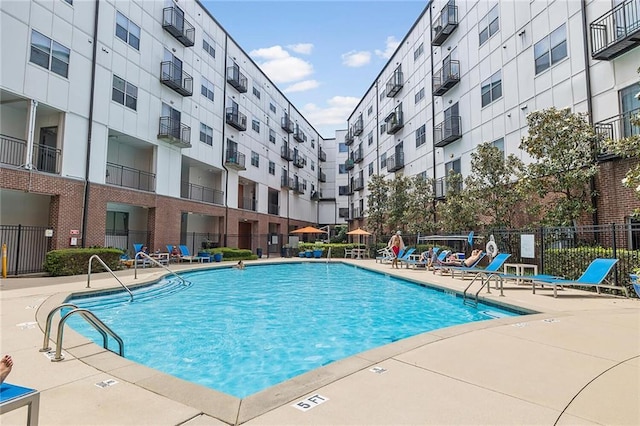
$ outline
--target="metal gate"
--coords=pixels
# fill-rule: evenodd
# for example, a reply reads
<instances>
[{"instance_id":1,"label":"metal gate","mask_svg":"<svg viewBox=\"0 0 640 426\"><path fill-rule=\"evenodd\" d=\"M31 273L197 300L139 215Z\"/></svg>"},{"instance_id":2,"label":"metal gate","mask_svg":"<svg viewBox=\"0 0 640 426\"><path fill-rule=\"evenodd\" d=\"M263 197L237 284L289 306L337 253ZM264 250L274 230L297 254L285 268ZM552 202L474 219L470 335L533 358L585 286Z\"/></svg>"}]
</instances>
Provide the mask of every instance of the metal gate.
<instances>
[{"instance_id":1,"label":"metal gate","mask_svg":"<svg viewBox=\"0 0 640 426\"><path fill-rule=\"evenodd\" d=\"M45 236L45 231L50 228L39 226L11 225L0 225L0 243L7 245L7 275L16 275L32 273L39 273L44 271L43 265L49 245L49 238Z\"/></svg>"}]
</instances>

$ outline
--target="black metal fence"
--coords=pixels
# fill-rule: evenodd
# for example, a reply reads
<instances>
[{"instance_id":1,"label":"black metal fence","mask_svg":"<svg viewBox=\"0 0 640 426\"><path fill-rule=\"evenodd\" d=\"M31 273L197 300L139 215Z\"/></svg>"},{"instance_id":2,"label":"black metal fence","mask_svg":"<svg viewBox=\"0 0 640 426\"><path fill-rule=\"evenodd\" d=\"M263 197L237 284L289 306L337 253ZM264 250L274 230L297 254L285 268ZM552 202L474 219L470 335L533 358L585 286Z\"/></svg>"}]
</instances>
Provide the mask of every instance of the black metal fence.
<instances>
[{"instance_id":1,"label":"black metal fence","mask_svg":"<svg viewBox=\"0 0 640 426\"><path fill-rule=\"evenodd\" d=\"M7 245L7 275L16 275L42 272L46 254L49 248L49 237L46 236L47 227L35 226L13 225L0 225L0 243Z\"/></svg>"}]
</instances>

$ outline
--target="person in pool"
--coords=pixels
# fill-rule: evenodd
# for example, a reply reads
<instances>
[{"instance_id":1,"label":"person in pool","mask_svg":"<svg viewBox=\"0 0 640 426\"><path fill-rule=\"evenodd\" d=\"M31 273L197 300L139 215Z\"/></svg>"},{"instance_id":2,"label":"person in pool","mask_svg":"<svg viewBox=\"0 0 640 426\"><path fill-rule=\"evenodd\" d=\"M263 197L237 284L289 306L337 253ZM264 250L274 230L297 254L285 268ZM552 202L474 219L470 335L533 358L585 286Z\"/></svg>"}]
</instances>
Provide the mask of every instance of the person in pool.
<instances>
[{"instance_id":1,"label":"person in pool","mask_svg":"<svg viewBox=\"0 0 640 426\"><path fill-rule=\"evenodd\" d=\"M245 266L242 260L239 260L237 264L233 267L239 269L244 269L245 267Z\"/></svg>"},{"instance_id":2,"label":"person in pool","mask_svg":"<svg viewBox=\"0 0 640 426\"><path fill-rule=\"evenodd\" d=\"M0 361L0 383L4 383L5 380L11 371L13 366L13 362L11 356L7 355L5 355Z\"/></svg>"}]
</instances>

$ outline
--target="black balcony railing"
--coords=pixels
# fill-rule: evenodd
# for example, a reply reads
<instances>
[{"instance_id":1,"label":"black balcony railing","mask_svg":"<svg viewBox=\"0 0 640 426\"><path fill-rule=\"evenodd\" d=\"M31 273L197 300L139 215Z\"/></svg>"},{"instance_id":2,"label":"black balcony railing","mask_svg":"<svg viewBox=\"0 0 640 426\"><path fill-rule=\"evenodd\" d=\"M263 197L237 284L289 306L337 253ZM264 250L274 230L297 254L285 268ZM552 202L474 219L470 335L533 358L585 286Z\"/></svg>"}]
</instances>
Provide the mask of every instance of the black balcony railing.
<instances>
[{"instance_id":1,"label":"black balcony railing","mask_svg":"<svg viewBox=\"0 0 640 426\"><path fill-rule=\"evenodd\" d=\"M240 201L239 206L240 209L248 210L252 211L256 211L256 201L254 198L248 197L243 197L238 201Z\"/></svg>"},{"instance_id":2,"label":"black balcony railing","mask_svg":"<svg viewBox=\"0 0 640 426\"><path fill-rule=\"evenodd\" d=\"M268 214L277 215L279 214L279 206L278 204L270 203L268 205Z\"/></svg>"},{"instance_id":3,"label":"black balcony railing","mask_svg":"<svg viewBox=\"0 0 640 426\"><path fill-rule=\"evenodd\" d=\"M293 180L287 176L286 175L282 175L284 176L281 176L281 187L284 188L292 188L293 186Z\"/></svg>"},{"instance_id":4,"label":"black balcony railing","mask_svg":"<svg viewBox=\"0 0 640 426\"><path fill-rule=\"evenodd\" d=\"M237 170L246 170L245 163L245 155L236 149L226 149L225 164L226 166Z\"/></svg>"},{"instance_id":5,"label":"black balcony railing","mask_svg":"<svg viewBox=\"0 0 640 426\"><path fill-rule=\"evenodd\" d=\"M435 72L432 80L433 94L436 96L441 96L447 92L451 88L455 86L460 80L460 70L459 61L455 60L449 60L444 62L443 66L440 70Z\"/></svg>"},{"instance_id":6,"label":"black balcony railing","mask_svg":"<svg viewBox=\"0 0 640 426\"><path fill-rule=\"evenodd\" d=\"M591 42L591 54L594 59L605 60L611 60L640 45L640 3L636 0L626 0L595 20L590 24Z\"/></svg>"},{"instance_id":7,"label":"black balcony railing","mask_svg":"<svg viewBox=\"0 0 640 426\"><path fill-rule=\"evenodd\" d=\"M184 18L184 12L176 7L167 7L163 9L163 28L166 30L186 47L190 47L194 45L195 39L195 27Z\"/></svg>"},{"instance_id":8,"label":"black balcony railing","mask_svg":"<svg viewBox=\"0 0 640 426\"><path fill-rule=\"evenodd\" d=\"M365 185L365 181L363 177L360 177L352 179L352 187L354 191L358 191L364 189Z\"/></svg>"},{"instance_id":9,"label":"black balcony railing","mask_svg":"<svg viewBox=\"0 0 640 426\"><path fill-rule=\"evenodd\" d=\"M60 174L61 149L41 144L34 144L33 151L33 166L37 171L55 174Z\"/></svg>"},{"instance_id":10,"label":"black balcony railing","mask_svg":"<svg viewBox=\"0 0 640 426\"><path fill-rule=\"evenodd\" d=\"M180 121L167 116L160 117L158 139L163 139L174 145L180 146L182 148L187 148L191 147L190 138L191 128L181 123Z\"/></svg>"},{"instance_id":11,"label":"black balcony railing","mask_svg":"<svg viewBox=\"0 0 640 426\"><path fill-rule=\"evenodd\" d=\"M237 129L241 131L245 131L247 127L247 116L239 112L237 108L233 107L226 107L226 123Z\"/></svg>"},{"instance_id":12,"label":"black balcony railing","mask_svg":"<svg viewBox=\"0 0 640 426\"><path fill-rule=\"evenodd\" d=\"M294 131L294 124L289 118L286 114L285 116L281 118L281 128L287 132L288 133L293 133Z\"/></svg>"},{"instance_id":13,"label":"black balcony railing","mask_svg":"<svg viewBox=\"0 0 640 426\"><path fill-rule=\"evenodd\" d=\"M398 93L399 93L402 88L404 83L403 80L403 75L402 71L395 70L391 78L387 81L386 86L386 97L394 97Z\"/></svg>"},{"instance_id":14,"label":"black balcony railing","mask_svg":"<svg viewBox=\"0 0 640 426\"><path fill-rule=\"evenodd\" d=\"M358 163L364 160L363 150L362 147L359 147L359 148L353 151L352 160L353 158L354 163Z\"/></svg>"},{"instance_id":15,"label":"black balcony railing","mask_svg":"<svg viewBox=\"0 0 640 426\"><path fill-rule=\"evenodd\" d=\"M27 164L26 157L26 141L4 135L0 135L0 163L20 167L29 167L41 172L56 174L60 174L60 166L62 153L60 149L41 144L34 144L33 149L31 164Z\"/></svg>"},{"instance_id":16,"label":"black balcony railing","mask_svg":"<svg viewBox=\"0 0 640 426\"><path fill-rule=\"evenodd\" d=\"M294 151L293 165L296 167L300 168L304 167L304 166L306 162L303 156L297 155Z\"/></svg>"},{"instance_id":17,"label":"black balcony railing","mask_svg":"<svg viewBox=\"0 0 640 426\"><path fill-rule=\"evenodd\" d=\"M385 119L386 123L386 134L394 134L398 132L404 125L403 119L403 115L402 111L394 111Z\"/></svg>"},{"instance_id":18,"label":"black balcony railing","mask_svg":"<svg viewBox=\"0 0 640 426\"><path fill-rule=\"evenodd\" d=\"M347 159L344 164L346 169L349 170L353 169L355 164L353 160L354 159Z\"/></svg>"},{"instance_id":19,"label":"black balcony railing","mask_svg":"<svg viewBox=\"0 0 640 426\"><path fill-rule=\"evenodd\" d=\"M227 68L227 82L231 84L238 92L243 93L247 92L248 82L247 78L240 70L239 66L234 65Z\"/></svg>"},{"instance_id":20,"label":"black balcony railing","mask_svg":"<svg viewBox=\"0 0 640 426\"><path fill-rule=\"evenodd\" d=\"M300 127L296 124L295 127L294 134L293 132L293 137L296 141L301 142L305 141L305 137L304 133Z\"/></svg>"},{"instance_id":21,"label":"black balcony railing","mask_svg":"<svg viewBox=\"0 0 640 426\"><path fill-rule=\"evenodd\" d=\"M24 166L26 161L26 141L8 136L4 135L0 135L0 163L13 166Z\"/></svg>"},{"instance_id":22,"label":"black balcony railing","mask_svg":"<svg viewBox=\"0 0 640 426\"><path fill-rule=\"evenodd\" d=\"M213 204L222 205L224 204L224 192L222 191L183 181L181 184L181 198Z\"/></svg>"},{"instance_id":23,"label":"black balcony railing","mask_svg":"<svg viewBox=\"0 0 640 426\"><path fill-rule=\"evenodd\" d=\"M342 185L340 186L339 187L339 195L343 195L341 196L347 195L351 195L353 192L350 185Z\"/></svg>"},{"instance_id":24,"label":"black balcony railing","mask_svg":"<svg viewBox=\"0 0 640 426\"><path fill-rule=\"evenodd\" d=\"M433 24L432 31L432 45L439 46L443 44L449 36L456 28L458 26L457 13L457 6L455 6L455 2L451 0L448 4L444 6L436 20Z\"/></svg>"},{"instance_id":25,"label":"black balcony railing","mask_svg":"<svg viewBox=\"0 0 640 426\"><path fill-rule=\"evenodd\" d=\"M446 199L448 191L447 177L441 177L434 180L434 198L437 200L442 200ZM457 190L459 191L462 190L462 182L459 182Z\"/></svg>"},{"instance_id":26,"label":"black balcony railing","mask_svg":"<svg viewBox=\"0 0 640 426\"><path fill-rule=\"evenodd\" d=\"M595 132L603 136L603 140L618 140L632 136L640 136L640 126L633 125L631 122L632 118L637 117L640 113L640 108L628 112L594 123L594 128ZM598 159L603 160L615 157L615 155L607 151L606 147L602 145L597 148Z\"/></svg>"},{"instance_id":27,"label":"black balcony railing","mask_svg":"<svg viewBox=\"0 0 640 426\"><path fill-rule=\"evenodd\" d=\"M461 116L451 116L439 124L434 127L434 146L439 147L443 147L456 140L461 138L462 135L461 130Z\"/></svg>"},{"instance_id":28,"label":"black balcony railing","mask_svg":"<svg viewBox=\"0 0 640 426\"><path fill-rule=\"evenodd\" d=\"M327 158L327 156L325 152L320 148L318 150L318 160L322 162L326 162Z\"/></svg>"},{"instance_id":29,"label":"black balcony railing","mask_svg":"<svg viewBox=\"0 0 640 426\"><path fill-rule=\"evenodd\" d=\"M346 133L345 138L345 143L347 146L352 144L354 140L354 136L351 129Z\"/></svg>"},{"instance_id":30,"label":"black balcony railing","mask_svg":"<svg viewBox=\"0 0 640 426\"><path fill-rule=\"evenodd\" d=\"M319 182L326 182L326 175L322 170L318 170L318 178Z\"/></svg>"},{"instance_id":31,"label":"black balcony railing","mask_svg":"<svg viewBox=\"0 0 640 426\"><path fill-rule=\"evenodd\" d=\"M183 96L192 96L193 90L193 78L188 74L182 70L181 66L177 65L171 61L161 62L161 70L160 81L164 84Z\"/></svg>"},{"instance_id":32,"label":"black balcony railing","mask_svg":"<svg viewBox=\"0 0 640 426\"><path fill-rule=\"evenodd\" d=\"M353 208L351 218L354 219L361 219L363 216L363 210L359 208Z\"/></svg>"},{"instance_id":33,"label":"black balcony railing","mask_svg":"<svg viewBox=\"0 0 640 426\"><path fill-rule=\"evenodd\" d=\"M106 170L105 183L108 184L150 192L155 192L155 186L156 174L141 170L125 166L112 163L106 163Z\"/></svg>"},{"instance_id":34,"label":"black balcony railing","mask_svg":"<svg viewBox=\"0 0 640 426\"><path fill-rule=\"evenodd\" d=\"M404 154L401 150L392 155L387 158L387 170L390 172L394 172L400 170L404 168Z\"/></svg>"},{"instance_id":35,"label":"black balcony railing","mask_svg":"<svg viewBox=\"0 0 640 426\"><path fill-rule=\"evenodd\" d=\"M362 134L363 130L363 118L360 116L356 121L353 126L352 129L352 133L354 136L358 136Z\"/></svg>"},{"instance_id":36,"label":"black balcony railing","mask_svg":"<svg viewBox=\"0 0 640 426\"><path fill-rule=\"evenodd\" d=\"M292 161L294 157L294 152L293 150L289 148L287 144L283 144L281 148L281 158L285 159L288 161Z\"/></svg>"}]
</instances>

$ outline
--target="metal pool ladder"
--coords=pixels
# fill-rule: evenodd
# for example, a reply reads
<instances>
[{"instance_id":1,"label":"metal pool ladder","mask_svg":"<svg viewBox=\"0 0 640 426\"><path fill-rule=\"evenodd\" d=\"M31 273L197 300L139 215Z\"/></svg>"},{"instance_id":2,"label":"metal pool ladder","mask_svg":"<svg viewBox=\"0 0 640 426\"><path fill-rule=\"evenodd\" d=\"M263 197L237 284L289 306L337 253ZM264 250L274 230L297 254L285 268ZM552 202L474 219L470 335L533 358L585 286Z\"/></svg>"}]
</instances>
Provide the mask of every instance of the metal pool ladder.
<instances>
[{"instance_id":1,"label":"metal pool ladder","mask_svg":"<svg viewBox=\"0 0 640 426\"><path fill-rule=\"evenodd\" d=\"M327 255L327 259L326 262L328 263L331 258L331 251L332 247L329 247Z\"/></svg>"},{"instance_id":2,"label":"metal pool ladder","mask_svg":"<svg viewBox=\"0 0 640 426\"><path fill-rule=\"evenodd\" d=\"M103 347L109 351L107 334L117 341L119 345L119 355L124 357L124 343L122 339L93 313L89 310L84 308L79 308L75 305L70 303L64 303L51 310L47 317L43 345L39 352L49 352L51 349L48 345L50 337L51 325L55 313L64 308L72 308L72 310L66 313L61 319L58 325L55 357L50 360L56 362L63 360L62 351L62 346L64 326L68 318L75 314L79 314L83 318L99 332L103 338Z\"/></svg>"},{"instance_id":3,"label":"metal pool ladder","mask_svg":"<svg viewBox=\"0 0 640 426\"><path fill-rule=\"evenodd\" d=\"M114 273L98 255L96 253L90 257L89 262L88 269L87 284L86 288L90 288L91 273L92 267L92 260L97 259L101 264L120 284L130 295L130 301L133 301L133 293L129 289Z\"/></svg>"}]
</instances>

